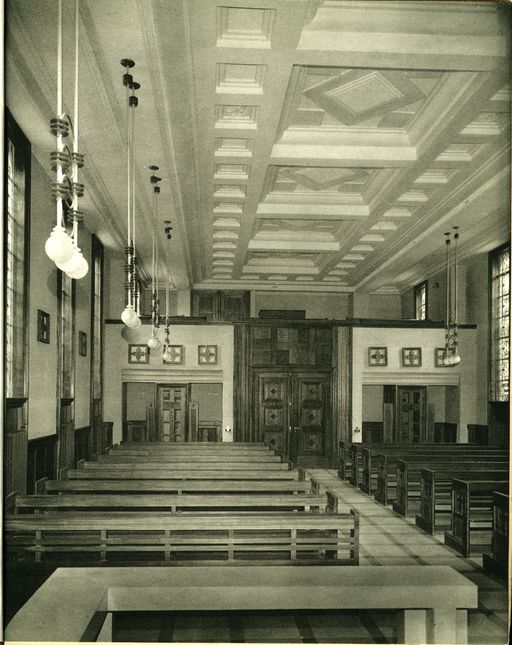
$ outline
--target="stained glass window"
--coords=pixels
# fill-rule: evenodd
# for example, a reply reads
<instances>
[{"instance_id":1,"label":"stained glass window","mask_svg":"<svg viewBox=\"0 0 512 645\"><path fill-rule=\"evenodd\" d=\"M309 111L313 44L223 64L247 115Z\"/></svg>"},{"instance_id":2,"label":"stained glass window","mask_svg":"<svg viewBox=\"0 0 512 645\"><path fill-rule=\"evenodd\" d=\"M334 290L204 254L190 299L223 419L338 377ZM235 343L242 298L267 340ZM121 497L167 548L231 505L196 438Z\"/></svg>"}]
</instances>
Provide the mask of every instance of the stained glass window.
<instances>
[{"instance_id":1,"label":"stained glass window","mask_svg":"<svg viewBox=\"0 0 512 645\"><path fill-rule=\"evenodd\" d=\"M510 294L510 248L505 248L492 253L490 257L491 296L490 329L491 336L490 349L490 388L489 397L491 401L509 401L509 332L510 318L509 314Z\"/></svg>"},{"instance_id":2,"label":"stained glass window","mask_svg":"<svg viewBox=\"0 0 512 645\"><path fill-rule=\"evenodd\" d=\"M415 317L418 320L427 320L427 282L423 282L414 288Z\"/></svg>"}]
</instances>

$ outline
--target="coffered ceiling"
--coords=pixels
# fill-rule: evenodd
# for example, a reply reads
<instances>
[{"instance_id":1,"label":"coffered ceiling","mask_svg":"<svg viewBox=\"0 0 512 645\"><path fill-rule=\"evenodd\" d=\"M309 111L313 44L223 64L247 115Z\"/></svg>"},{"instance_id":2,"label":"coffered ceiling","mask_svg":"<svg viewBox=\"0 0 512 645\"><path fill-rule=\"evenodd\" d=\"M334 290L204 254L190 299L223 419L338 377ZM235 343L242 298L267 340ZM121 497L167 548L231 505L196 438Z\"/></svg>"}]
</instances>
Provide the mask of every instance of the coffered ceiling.
<instances>
[{"instance_id":1,"label":"coffered ceiling","mask_svg":"<svg viewBox=\"0 0 512 645\"><path fill-rule=\"evenodd\" d=\"M157 164L163 177L158 230L161 235L165 218L174 221L174 238L168 250L161 241L175 287L394 292L440 269L444 232L454 225L461 226L461 257L484 251L508 239L510 216L510 118L509 11L494 3L321 0L80 0L81 32L81 135L86 158L84 208L91 228L114 250L125 246L125 193L123 156L126 110L120 58L135 59L134 78L142 84L136 126L138 246L147 266L150 258L151 190L148 165ZM53 142L46 125L55 112L56 0L12 0L7 3L7 99L45 169ZM71 34L74 2L64 0L65 16ZM71 79L72 57L67 56L65 71ZM64 88L72 98L69 79ZM71 36L64 42L71 53Z\"/></svg>"}]
</instances>

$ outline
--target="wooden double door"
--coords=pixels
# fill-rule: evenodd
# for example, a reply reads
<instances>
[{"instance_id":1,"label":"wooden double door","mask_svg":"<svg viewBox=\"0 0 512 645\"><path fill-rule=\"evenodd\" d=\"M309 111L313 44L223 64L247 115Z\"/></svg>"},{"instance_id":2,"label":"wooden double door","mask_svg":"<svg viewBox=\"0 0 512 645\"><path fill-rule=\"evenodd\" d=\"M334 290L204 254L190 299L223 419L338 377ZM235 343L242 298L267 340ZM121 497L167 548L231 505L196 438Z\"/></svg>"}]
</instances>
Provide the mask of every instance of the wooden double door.
<instances>
[{"instance_id":1,"label":"wooden double door","mask_svg":"<svg viewBox=\"0 0 512 645\"><path fill-rule=\"evenodd\" d=\"M270 443L278 450L287 453L294 462L298 461L301 465L320 463L328 458L328 450L331 440L331 404L331 377L329 373L283 372L255 371L255 440Z\"/></svg>"}]
</instances>

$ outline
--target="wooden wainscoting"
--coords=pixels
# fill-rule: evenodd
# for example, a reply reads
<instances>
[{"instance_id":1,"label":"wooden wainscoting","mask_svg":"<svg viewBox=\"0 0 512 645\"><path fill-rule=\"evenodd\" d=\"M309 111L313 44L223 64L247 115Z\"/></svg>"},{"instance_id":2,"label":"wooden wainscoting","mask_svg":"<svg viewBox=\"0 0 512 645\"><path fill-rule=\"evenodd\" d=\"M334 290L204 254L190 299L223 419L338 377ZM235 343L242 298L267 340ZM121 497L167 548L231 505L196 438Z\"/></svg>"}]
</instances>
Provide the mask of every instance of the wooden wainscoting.
<instances>
[{"instance_id":1,"label":"wooden wainscoting","mask_svg":"<svg viewBox=\"0 0 512 645\"><path fill-rule=\"evenodd\" d=\"M35 494L35 482L44 477L51 479L56 479L56 464L57 434L29 440L28 444L27 475L27 494Z\"/></svg>"},{"instance_id":2,"label":"wooden wainscoting","mask_svg":"<svg viewBox=\"0 0 512 645\"><path fill-rule=\"evenodd\" d=\"M74 450L74 459L75 463L74 468L76 468L79 460L90 460L92 456L92 435L91 426L86 426L84 427L75 429Z\"/></svg>"}]
</instances>

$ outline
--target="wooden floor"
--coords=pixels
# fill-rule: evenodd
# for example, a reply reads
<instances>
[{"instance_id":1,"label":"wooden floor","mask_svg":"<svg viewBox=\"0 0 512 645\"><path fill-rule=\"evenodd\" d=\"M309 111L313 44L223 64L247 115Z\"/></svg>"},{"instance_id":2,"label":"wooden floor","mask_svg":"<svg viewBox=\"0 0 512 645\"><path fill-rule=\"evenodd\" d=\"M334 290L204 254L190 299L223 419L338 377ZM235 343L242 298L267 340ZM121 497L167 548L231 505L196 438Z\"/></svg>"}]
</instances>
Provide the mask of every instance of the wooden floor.
<instances>
[{"instance_id":1,"label":"wooden floor","mask_svg":"<svg viewBox=\"0 0 512 645\"><path fill-rule=\"evenodd\" d=\"M141 642L198 642L389 643L396 642L396 616L386 611L340 613L327 611L323 612L289 612L198 614L134 613L114 615L114 632L116 641ZM342 506L353 507L360 513L360 565L404 565L408 566L449 565L479 586L479 610L469 611L469 644L499 644L507 642L507 592L505 583L487 574L481 567L481 558L463 558L442 543L442 535L432 537L419 530L412 522L397 515L390 509L384 508L370 497L337 478L335 471L321 469L308 471L313 477L339 497Z\"/></svg>"}]
</instances>

